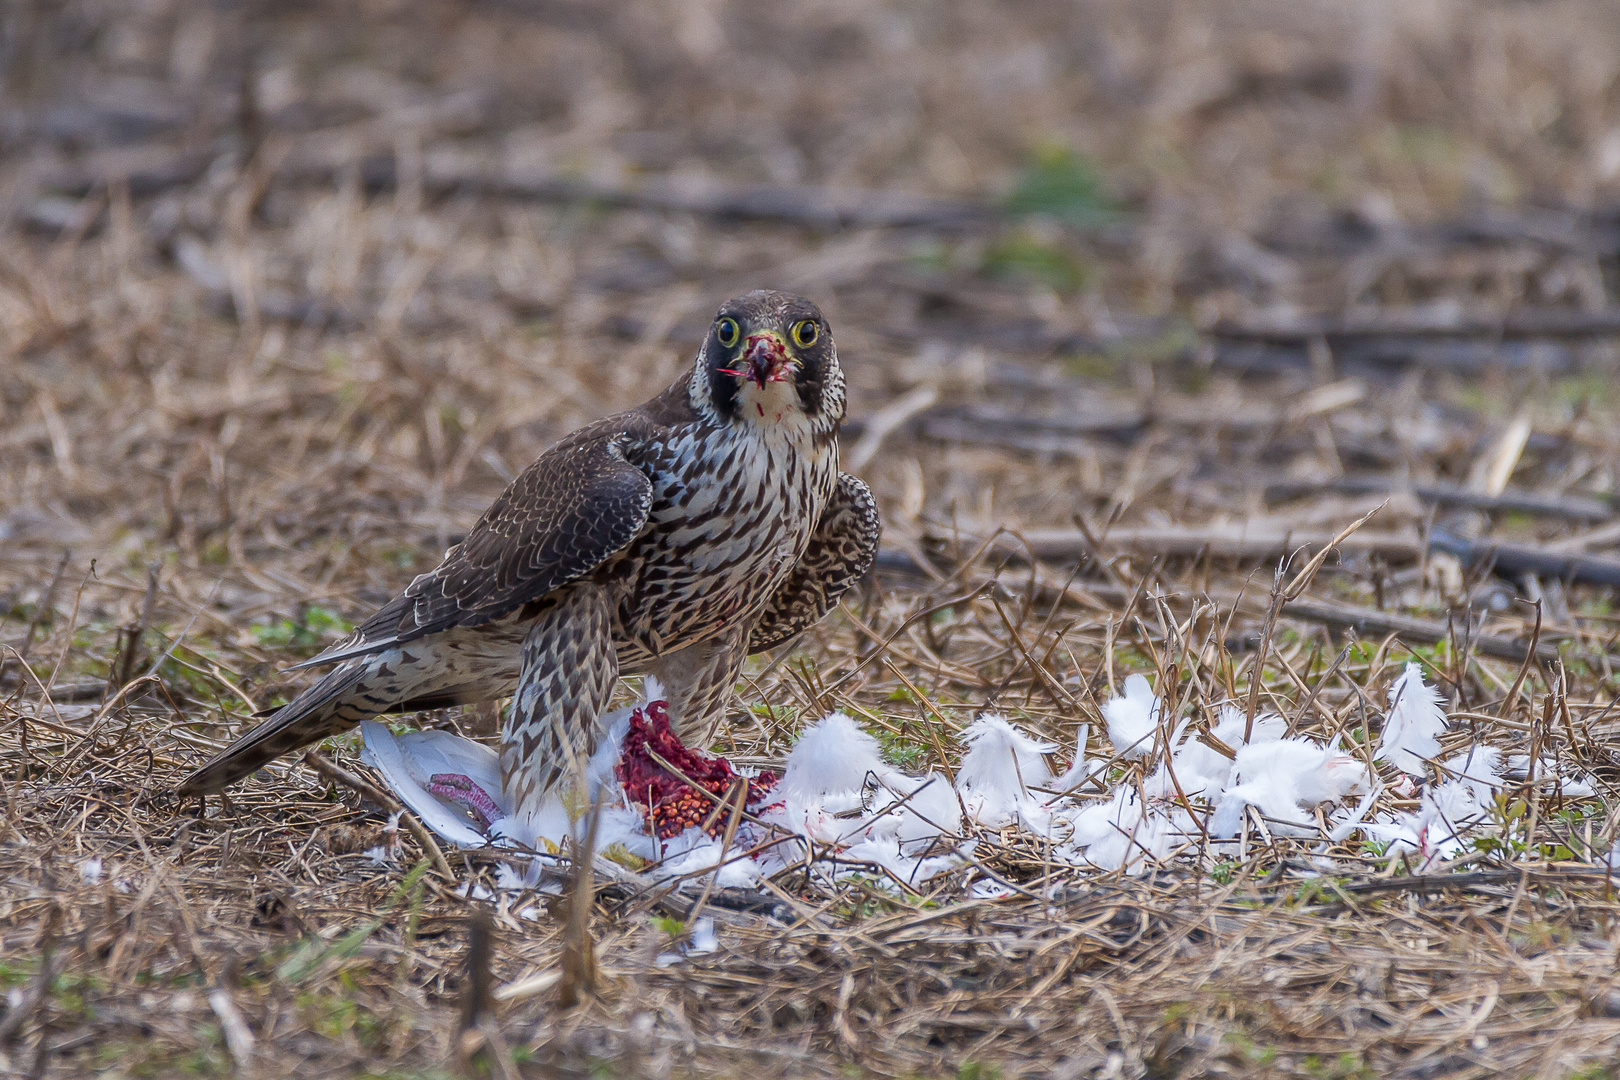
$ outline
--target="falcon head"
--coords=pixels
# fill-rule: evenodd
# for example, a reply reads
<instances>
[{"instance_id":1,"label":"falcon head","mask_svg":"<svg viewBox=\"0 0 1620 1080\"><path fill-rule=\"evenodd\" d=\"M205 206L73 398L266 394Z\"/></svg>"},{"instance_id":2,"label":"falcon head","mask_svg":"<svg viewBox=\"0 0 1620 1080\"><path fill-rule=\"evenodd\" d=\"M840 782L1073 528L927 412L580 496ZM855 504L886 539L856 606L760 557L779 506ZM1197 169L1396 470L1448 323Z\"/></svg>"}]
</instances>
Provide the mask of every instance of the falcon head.
<instances>
[{"instance_id":1,"label":"falcon head","mask_svg":"<svg viewBox=\"0 0 1620 1080\"><path fill-rule=\"evenodd\" d=\"M801 297L762 289L734 298L720 308L704 341L693 376L692 395L696 403L721 421L765 427L805 427L820 430L835 429L844 416L843 378L828 325L818 306Z\"/></svg>"}]
</instances>

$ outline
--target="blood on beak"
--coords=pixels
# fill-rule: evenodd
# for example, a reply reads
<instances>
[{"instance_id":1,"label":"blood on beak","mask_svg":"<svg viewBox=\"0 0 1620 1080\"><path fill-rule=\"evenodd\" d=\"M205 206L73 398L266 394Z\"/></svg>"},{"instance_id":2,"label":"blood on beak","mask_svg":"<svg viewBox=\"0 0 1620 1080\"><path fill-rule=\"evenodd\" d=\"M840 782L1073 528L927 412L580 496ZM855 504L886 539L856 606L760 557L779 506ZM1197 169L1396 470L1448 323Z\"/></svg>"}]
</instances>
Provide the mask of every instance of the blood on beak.
<instances>
[{"instance_id":1,"label":"blood on beak","mask_svg":"<svg viewBox=\"0 0 1620 1080\"><path fill-rule=\"evenodd\" d=\"M746 340L741 358L743 373L761 389L769 381L783 381L789 378L790 363L784 341L777 334L767 331L751 334Z\"/></svg>"}]
</instances>

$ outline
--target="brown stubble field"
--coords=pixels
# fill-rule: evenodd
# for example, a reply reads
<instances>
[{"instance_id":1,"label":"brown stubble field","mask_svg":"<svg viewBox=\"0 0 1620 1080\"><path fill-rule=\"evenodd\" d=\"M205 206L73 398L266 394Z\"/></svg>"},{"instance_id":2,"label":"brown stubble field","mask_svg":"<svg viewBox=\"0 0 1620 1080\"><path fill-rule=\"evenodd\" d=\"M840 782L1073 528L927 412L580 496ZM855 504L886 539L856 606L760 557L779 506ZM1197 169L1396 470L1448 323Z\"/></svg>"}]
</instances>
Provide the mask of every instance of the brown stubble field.
<instances>
[{"instance_id":1,"label":"brown stubble field","mask_svg":"<svg viewBox=\"0 0 1620 1080\"><path fill-rule=\"evenodd\" d=\"M22 1075L691 1076L1599 1076L1620 1045L1617 913L1606 857L1617 830L1615 549L1620 263L1620 12L1596 0L1371 2L641 3L244 4L67 2L0 7L0 790L0 1071ZM455 884L493 881L492 855L433 855L407 834L399 866L375 868L361 852L387 840L383 807L294 761L201 808L165 796L168 785L300 681L281 674L435 561L515 472L571 427L650 397L682 370L720 300L759 285L803 291L828 311L853 389L844 457L878 492L888 532L875 580L790 651L752 667L721 747L744 761L780 762L799 723L840 707L861 718L907 768L951 765L951 730L989 704L1067 748L1125 673L1147 671L1197 718L1252 686L1299 731L1369 743L1390 678L1415 655L1458 717L1445 743L1543 751L1591 775L1597 798L1560 801L1528 784L1504 802L1503 843L1421 873L1350 839L1329 852L1355 872L1313 877L1313 845L1255 834L1235 861L1183 860L1143 878L1056 867L1026 835L981 834L976 869L1017 886L1007 900L967 899L963 872L901 894L856 880L833 894L786 875L759 893L708 896L721 950L658 967L693 900L603 880L588 916L599 985L567 1009L544 979L571 941L564 905L513 894L469 903ZM1380 506L1296 600L1271 618L1274 567ZM1514 544L1543 562L1494 578L1484 561L1493 544ZM460 1003L486 977L509 989L469 1027ZM491 914L489 966L468 945L477 911ZM476 734L492 719L472 711L423 718ZM355 741L340 738L321 752L356 773Z\"/></svg>"}]
</instances>

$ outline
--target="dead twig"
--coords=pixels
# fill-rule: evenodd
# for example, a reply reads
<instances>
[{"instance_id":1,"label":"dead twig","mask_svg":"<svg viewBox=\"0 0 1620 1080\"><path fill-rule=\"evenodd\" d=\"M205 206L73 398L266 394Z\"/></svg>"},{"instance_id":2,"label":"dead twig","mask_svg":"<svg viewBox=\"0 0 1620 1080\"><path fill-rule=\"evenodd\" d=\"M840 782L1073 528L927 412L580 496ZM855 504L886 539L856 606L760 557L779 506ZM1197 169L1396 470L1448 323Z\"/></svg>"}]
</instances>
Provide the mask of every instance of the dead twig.
<instances>
[{"instance_id":1,"label":"dead twig","mask_svg":"<svg viewBox=\"0 0 1620 1080\"><path fill-rule=\"evenodd\" d=\"M1313 600L1297 600L1285 605L1282 613L1285 617L1351 629L1363 637L1374 638L1393 633L1412 642L1432 643L1447 640L1448 626L1442 622ZM1479 634L1472 641L1478 653L1496 658L1518 662L1529 656L1549 662L1558 658L1558 650L1552 645L1538 641L1526 642L1518 638L1494 634Z\"/></svg>"},{"instance_id":2,"label":"dead twig","mask_svg":"<svg viewBox=\"0 0 1620 1080\"><path fill-rule=\"evenodd\" d=\"M599 801L591 811L583 840L576 837L574 842L572 878L567 900L567 915L563 932L562 953L559 963L561 977L557 989L558 1008L570 1009L596 992L598 974L595 955L595 944L590 932L589 919L594 900L594 858L601 806Z\"/></svg>"},{"instance_id":3,"label":"dead twig","mask_svg":"<svg viewBox=\"0 0 1620 1080\"><path fill-rule=\"evenodd\" d=\"M1616 507L1606 500L1572 496L1545 496L1523 491L1506 491L1495 496L1453 485L1409 484L1397 478L1373 475L1343 477L1322 481L1276 481L1265 485L1262 497L1269 502L1300 498L1326 492L1342 494L1409 494L1422 502L1445 506L1454 506L1494 513L1523 513L1538 517L1553 517L1584 521L1601 521L1616 517Z\"/></svg>"}]
</instances>

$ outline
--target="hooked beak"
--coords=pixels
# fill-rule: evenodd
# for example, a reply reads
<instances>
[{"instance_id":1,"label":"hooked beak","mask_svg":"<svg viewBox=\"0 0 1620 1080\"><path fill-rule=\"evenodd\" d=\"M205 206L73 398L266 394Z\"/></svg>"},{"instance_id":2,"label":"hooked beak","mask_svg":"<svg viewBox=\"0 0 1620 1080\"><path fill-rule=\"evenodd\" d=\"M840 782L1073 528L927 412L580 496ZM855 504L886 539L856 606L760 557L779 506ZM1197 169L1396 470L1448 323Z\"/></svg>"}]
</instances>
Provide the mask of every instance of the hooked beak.
<instances>
[{"instance_id":1,"label":"hooked beak","mask_svg":"<svg viewBox=\"0 0 1620 1080\"><path fill-rule=\"evenodd\" d=\"M762 389L767 382L786 381L791 377L792 362L783 339L773 331L759 331L748 336L740 356L740 372Z\"/></svg>"}]
</instances>

